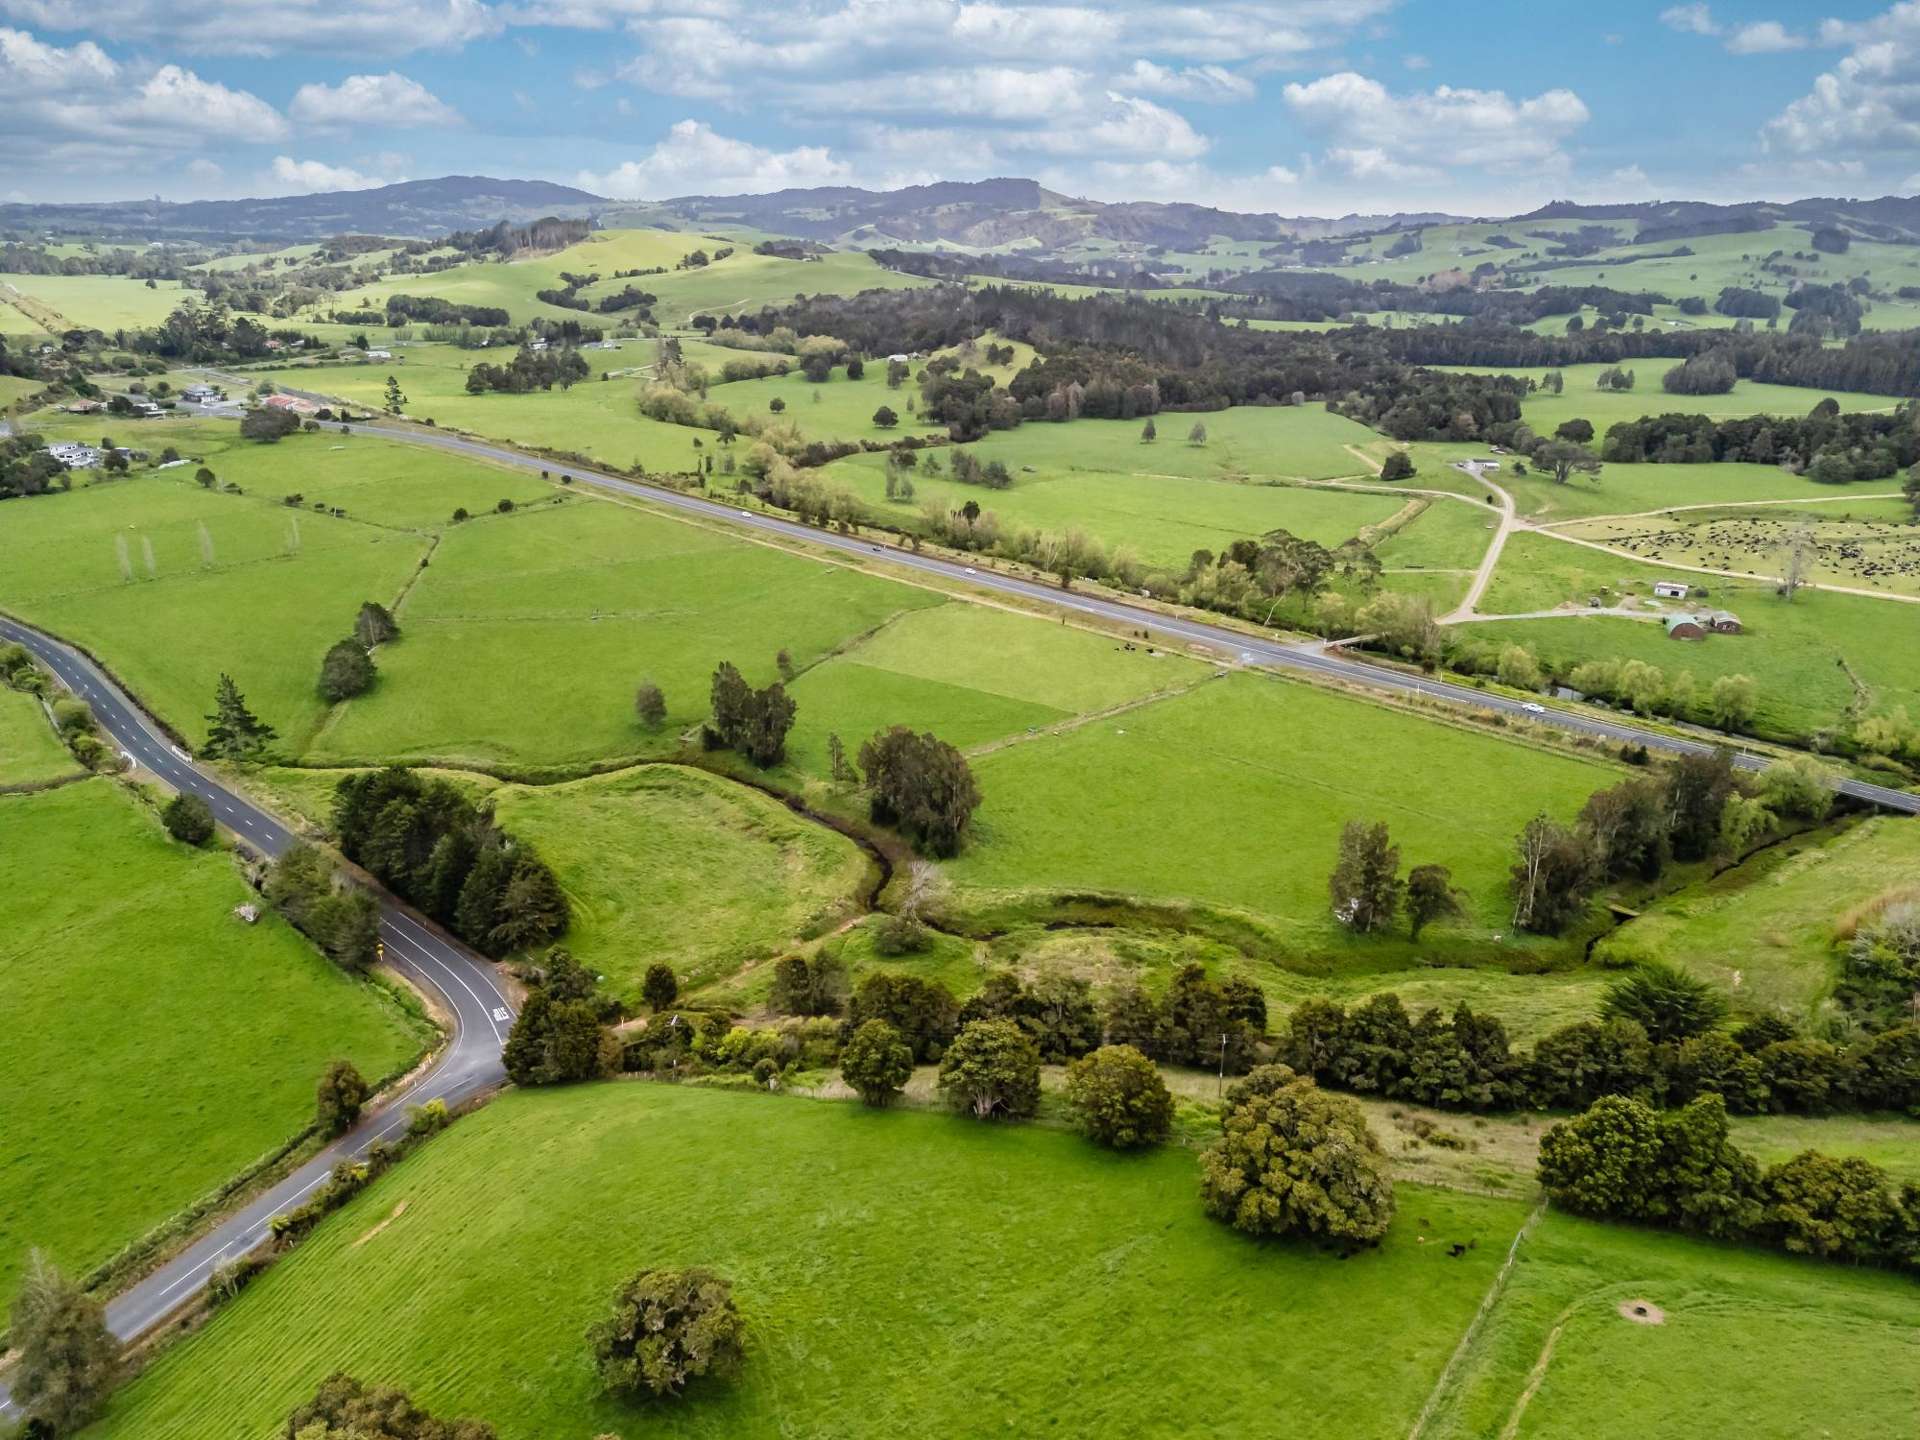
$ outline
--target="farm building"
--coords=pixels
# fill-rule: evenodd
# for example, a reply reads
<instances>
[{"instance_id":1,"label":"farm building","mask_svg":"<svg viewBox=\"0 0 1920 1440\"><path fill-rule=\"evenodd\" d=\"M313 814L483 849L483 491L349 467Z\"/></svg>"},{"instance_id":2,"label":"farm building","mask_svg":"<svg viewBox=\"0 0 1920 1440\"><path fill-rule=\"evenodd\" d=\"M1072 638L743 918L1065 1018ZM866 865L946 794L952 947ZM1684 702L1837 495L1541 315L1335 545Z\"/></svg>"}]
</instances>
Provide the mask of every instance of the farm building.
<instances>
[{"instance_id":1,"label":"farm building","mask_svg":"<svg viewBox=\"0 0 1920 1440\"><path fill-rule=\"evenodd\" d=\"M1669 638L1688 640L1704 638L1707 632L1699 618L1690 614L1675 613L1666 617L1665 622L1666 632Z\"/></svg>"},{"instance_id":2,"label":"farm building","mask_svg":"<svg viewBox=\"0 0 1920 1440\"><path fill-rule=\"evenodd\" d=\"M1672 599L1685 599L1690 591L1690 585L1681 582L1661 581L1653 584L1653 593L1656 597Z\"/></svg>"},{"instance_id":3,"label":"farm building","mask_svg":"<svg viewBox=\"0 0 1920 1440\"><path fill-rule=\"evenodd\" d=\"M267 396L263 403L270 408L288 411L295 414L304 415L316 414L320 407L310 401L299 397L282 394Z\"/></svg>"},{"instance_id":4,"label":"farm building","mask_svg":"<svg viewBox=\"0 0 1920 1440\"><path fill-rule=\"evenodd\" d=\"M1714 633L1737 634L1742 632L1743 626L1738 617L1730 612L1716 609L1704 612L1698 617Z\"/></svg>"}]
</instances>

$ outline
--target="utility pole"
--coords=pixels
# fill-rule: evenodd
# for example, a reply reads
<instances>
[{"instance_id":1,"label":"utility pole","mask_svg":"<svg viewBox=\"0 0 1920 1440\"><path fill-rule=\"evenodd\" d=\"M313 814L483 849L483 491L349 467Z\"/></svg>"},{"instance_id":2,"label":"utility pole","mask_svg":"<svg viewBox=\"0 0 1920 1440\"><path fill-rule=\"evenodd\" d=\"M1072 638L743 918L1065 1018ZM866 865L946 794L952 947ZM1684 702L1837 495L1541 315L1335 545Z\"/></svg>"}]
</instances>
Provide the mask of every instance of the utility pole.
<instances>
[{"instance_id":1,"label":"utility pole","mask_svg":"<svg viewBox=\"0 0 1920 1440\"><path fill-rule=\"evenodd\" d=\"M1226 1032L1222 1032L1220 1038L1219 1067L1217 1078L1217 1098L1223 1095L1224 1085L1224 1057L1228 1036Z\"/></svg>"}]
</instances>

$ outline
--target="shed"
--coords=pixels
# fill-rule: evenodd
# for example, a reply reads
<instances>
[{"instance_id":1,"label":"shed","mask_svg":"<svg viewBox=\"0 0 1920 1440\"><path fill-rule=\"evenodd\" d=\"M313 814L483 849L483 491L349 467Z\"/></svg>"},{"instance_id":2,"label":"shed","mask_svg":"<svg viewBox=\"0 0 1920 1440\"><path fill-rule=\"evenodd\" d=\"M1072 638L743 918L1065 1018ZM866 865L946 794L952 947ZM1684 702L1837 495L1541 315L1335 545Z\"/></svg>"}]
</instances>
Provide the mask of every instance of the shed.
<instances>
[{"instance_id":1,"label":"shed","mask_svg":"<svg viewBox=\"0 0 1920 1440\"><path fill-rule=\"evenodd\" d=\"M1653 584L1653 592L1656 597L1674 599L1685 599L1690 592L1690 586L1686 583L1670 581L1660 581Z\"/></svg>"},{"instance_id":2,"label":"shed","mask_svg":"<svg viewBox=\"0 0 1920 1440\"><path fill-rule=\"evenodd\" d=\"M1713 632L1727 634L1738 634L1742 632L1743 626L1738 616L1728 611L1718 609L1706 612L1699 617Z\"/></svg>"},{"instance_id":3,"label":"shed","mask_svg":"<svg viewBox=\"0 0 1920 1440\"><path fill-rule=\"evenodd\" d=\"M1707 630L1698 617L1690 614L1674 614L1666 617L1665 624L1667 634L1670 639L1703 639Z\"/></svg>"}]
</instances>

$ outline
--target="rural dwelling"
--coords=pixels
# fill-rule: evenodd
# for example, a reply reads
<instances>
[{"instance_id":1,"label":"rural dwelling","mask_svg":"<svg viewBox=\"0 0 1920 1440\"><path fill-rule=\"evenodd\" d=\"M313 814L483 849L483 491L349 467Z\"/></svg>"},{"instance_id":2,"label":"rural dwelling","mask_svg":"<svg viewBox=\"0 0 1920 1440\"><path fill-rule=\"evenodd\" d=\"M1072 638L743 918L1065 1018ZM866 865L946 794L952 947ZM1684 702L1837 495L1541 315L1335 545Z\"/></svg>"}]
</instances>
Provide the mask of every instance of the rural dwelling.
<instances>
[{"instance_id":1,"label":"rural dwelling","mask_svg":"<svg viewBox=\"0 0 1920 1440\"><path fill-rule=\"evenodd\" d=\"M195 384L187 387L181 392L182 398L192 403L204 404L213 402L219 398L218 391L212 386L204 384Z\"/></svg>"},{"instance_id":2,"label":"rural dwelling","mask_svg":"<svg viewBox=\"0 0 1920 1440\"><path fill-rule=\"evenodd\" d=\"M285 410L298 415L311 415L317 413L319 407L314 403L299 397L282 394L267 396L263 403L270 408Z\"/></svg>"},{"instance_id":3,"label":"rural dwelling","mask_svg":"<svg viewBox=\"0 0 1920 1440\"><path fill-rule=\"evenodd\" d=\"M47 452L54 458L70 468L82 469L95 467L100 462L100 452L93 447L77 442L58 442L47 447Z\"/></svg>"},{"instance_id":4,"label":"rural dwelling","mask_svg":"<svg viewBox=\"0 0 1920 1440\"><path fill-rule=\"evenodd\" d=\"M1671 581L1661 581L1653 584L1653 592L1656 597L1671 599L1685 599L1690 591L1690 586L1684 583Z\"/></svg>"},{"instance_id":5,"label":"rural dwelling","mask_svg":"<svg viewBox=\"0 0 1920 1440\"><path fill-rule=\"evenodd\" d=\"M1676 613L1666 617L1665 622L1667 635L1670 639L1691 640L1704 638L1707 632L1700 619L1690 614Z\"/></svg>"}]
</instances>

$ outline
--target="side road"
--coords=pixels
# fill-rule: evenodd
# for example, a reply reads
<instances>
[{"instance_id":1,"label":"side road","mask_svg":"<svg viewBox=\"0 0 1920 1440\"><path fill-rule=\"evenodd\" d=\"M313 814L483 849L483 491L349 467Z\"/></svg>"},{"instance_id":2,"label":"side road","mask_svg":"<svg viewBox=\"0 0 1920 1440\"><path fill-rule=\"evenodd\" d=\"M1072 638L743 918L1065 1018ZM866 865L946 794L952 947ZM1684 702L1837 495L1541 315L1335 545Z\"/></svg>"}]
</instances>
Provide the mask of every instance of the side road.
<instances>
[{"instance_id":1,"label":"side road","mask_svg":"<svg viewBox=\"0 0 1920 1440\"><path fill-rule=\"evenodd\" d=\"M408 1122L408 1109L438 1099L451 1107L504 1081L501 1052L513 1020L513 1002L489 963L382 895L381 932L388 962L412 984L433 997L452 1021L448 1043L432 1066L383 1108L365 1115L358 1126L239 1210L225 1217L172 1259L108 1302L108 1327L125 1342L151 1331L196 1294L217 1266L251 1252L266 1238L271 1218L302 1203L340 1160L357 1159L376 1140L397 1138ZM91 706L97 723L124 755L175 789L194 792L206 799L220 822L264 855L279 856L296 838L272 816L195 766L100 668L73 647L30 627L0 616L0 639L22 644L72 692ZM0 1383L0 1418L14 1418L10 1392Z\"/></svg>"}]
</instances>

